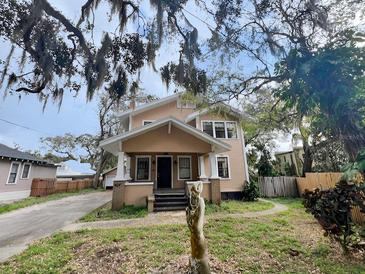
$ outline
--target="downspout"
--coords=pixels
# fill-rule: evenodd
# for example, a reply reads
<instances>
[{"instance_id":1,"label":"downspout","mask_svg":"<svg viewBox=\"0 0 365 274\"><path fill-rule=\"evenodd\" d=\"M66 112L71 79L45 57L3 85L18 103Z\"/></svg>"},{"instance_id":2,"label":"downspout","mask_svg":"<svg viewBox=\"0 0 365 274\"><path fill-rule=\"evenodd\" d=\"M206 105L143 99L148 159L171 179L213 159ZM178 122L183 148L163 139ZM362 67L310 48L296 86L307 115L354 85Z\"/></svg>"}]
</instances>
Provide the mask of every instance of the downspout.
<instances>
[{"instance_id":1,"label":"downspout","mask_svg":"<svg viewBox=\"0 0 365 274\"><path fill-rule=\"evenodd\" d=\"M248 183L250 181L249 176L248 166L247 159L245 144L244 134L243 131L242 127L240 131L241 133L242 149L243 155L243 159L245 167L245 176Z\"/></svg>"}]
</instances>

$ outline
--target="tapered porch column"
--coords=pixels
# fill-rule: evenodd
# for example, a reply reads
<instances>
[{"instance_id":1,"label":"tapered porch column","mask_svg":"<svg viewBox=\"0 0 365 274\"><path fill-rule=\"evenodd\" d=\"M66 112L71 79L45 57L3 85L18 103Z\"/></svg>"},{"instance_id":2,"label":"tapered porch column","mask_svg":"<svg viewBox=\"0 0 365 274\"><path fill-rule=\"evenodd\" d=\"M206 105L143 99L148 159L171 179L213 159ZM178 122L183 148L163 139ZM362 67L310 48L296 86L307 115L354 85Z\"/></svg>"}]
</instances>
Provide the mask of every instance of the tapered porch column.
<instances>
[{"instance_id":1,"label":"tapered porch column","mask_svg":"<svg viewBox=\"0 0 365 274\"><path fill-rule=\"evenodd\" d=\"M131 164L131 157L129 156L127 156L126 165L126 173L125 175L126 179L131 180L130 172L131 172L130 168Z\"/></svg>"},{"instance_id":2,"label":"tapered porch column","mask_svg":"<svg viewBox=\"0 0 365 274\"><path fill-rule=\"evenodd\" d=\"M200 174L199 175L199 179L203 181L207 179L206 173L205 171L205 167L204 156L199 156L199 170Z\"/></svg>"},{"instance_id":3,"label":"tapered porch column","mask_svg":"<svg viewBox=\"0 0 365 274\"><path fill-rule=\"evenodd\" d=\"M211 170L211 174L210 178L213 179L219 178L218 173L217 163L216 158L216 153L212 152L210 153L209 154L210 166Z\"/></svg>"}]
</instances>

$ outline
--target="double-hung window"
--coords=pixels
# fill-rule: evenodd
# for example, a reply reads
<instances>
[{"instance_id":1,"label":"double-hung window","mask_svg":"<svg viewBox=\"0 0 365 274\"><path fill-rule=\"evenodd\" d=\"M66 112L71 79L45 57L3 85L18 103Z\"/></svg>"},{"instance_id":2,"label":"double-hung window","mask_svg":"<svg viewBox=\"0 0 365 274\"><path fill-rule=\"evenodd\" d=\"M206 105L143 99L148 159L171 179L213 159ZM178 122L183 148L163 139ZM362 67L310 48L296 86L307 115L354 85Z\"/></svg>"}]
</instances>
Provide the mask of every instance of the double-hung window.
<instances>
[{"instance_id":1,"label":"double-hung window","mask_svg":"<svg viewBox=\"0 0 365 274\"><path fill-rule=\"evenodd\" d=\"M221 178L230 178L229 170L229 166L228 157L226 156L220 156L218 157L217 158L218 176Z\"/></svg>"},{"instance_id":2,"label":"double-hung window","mask_svg":"<svg viewBox=\"0 0 365 274\"><path fill-rule=\"evenodd\" d=\"M136 156L136 181L146 181L150 180L150 174L151 160L150 156Z\"/></svg>"},{"instance_id":3,"label":"double-hung window","mask_svg":"<svg viewBox=\"0 0 365 274\"><path fill-rule=\"evenodd\" d=\"M181 180L190 180L192 179L191 168L191 156L178 156L178 179Z\"/></svg>"},{"instance_id":4,"label":"double-hung window","mask_svg":"<svg viewBox=\"0 0 365 274\"><path fill-rule=\"evenodd\" d=\"M17 177L20 166L20 163L13 162L11 165L10 171L7 184L15 184L16 182Z\"/></svg>"},{"instance_id":5,"label":"double-hung window","mask_svg":"<svg viewBox=\"0 0 365 274\"><path fill-rule=\"evenodd\" d=\"M23 168L21 176L21 179L28 179L29 177L31 165L32 164L26 163L24 165L23 163Z\"/></svg>"},{"instance_id":6,"label":"double-hung window","mask_svg":"<svg viewBox=\"0 0 365 274\"><path fill-rule=\"evenodd\" d=\"M202 121L202 130L209 135L216 138L220 138L225 139L225 138L232 139L236 139L237 137L237 129L236 122L232 121Z\"/></svg>"}]
</instances>

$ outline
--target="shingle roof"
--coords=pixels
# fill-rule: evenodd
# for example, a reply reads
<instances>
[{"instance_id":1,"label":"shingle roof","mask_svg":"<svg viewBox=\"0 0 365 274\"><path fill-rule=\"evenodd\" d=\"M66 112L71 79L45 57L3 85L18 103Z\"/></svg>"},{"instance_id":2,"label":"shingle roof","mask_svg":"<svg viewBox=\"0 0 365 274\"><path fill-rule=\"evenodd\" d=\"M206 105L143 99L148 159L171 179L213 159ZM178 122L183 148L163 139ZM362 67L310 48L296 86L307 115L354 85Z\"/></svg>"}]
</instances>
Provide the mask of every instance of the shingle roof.
<instances>
[{"instance_id":1,"label":"shingle roof","mask_svg":"<svg viewBox=\"0 0 365 274\"><path fill-rule=\"evenodd\" d=\"M11 148L5 145L0 143L0 157L5 158L16 159L21 160L25 160L34 162L38 162L41 164L51 164L46 161L38 158L34 156L29 153L20 151L16 149Z\"/></svg>"}]
</instances>

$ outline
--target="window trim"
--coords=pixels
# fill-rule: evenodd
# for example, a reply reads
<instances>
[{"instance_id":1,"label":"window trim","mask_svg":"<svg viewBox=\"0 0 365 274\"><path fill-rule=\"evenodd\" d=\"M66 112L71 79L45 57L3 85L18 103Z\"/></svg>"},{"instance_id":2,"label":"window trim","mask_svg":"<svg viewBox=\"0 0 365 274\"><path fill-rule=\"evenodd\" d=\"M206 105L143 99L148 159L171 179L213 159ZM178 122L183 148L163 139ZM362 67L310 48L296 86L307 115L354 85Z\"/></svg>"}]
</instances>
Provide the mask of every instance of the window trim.
<instances>
[{"instance_id":1,"label":"window trim","mask_svg":"<svg viewBox=\"0 0 365 274\"><path fill-rule=\"evenodd\" d=\"M32 166L32 164L30 163L23 163L22 168L22 172L20 174L20 178L18 179L24 180L29 179ZM26 165L29 165L29 170L26 178L23 178L23 175L24 169Z\"/></svg>"},{"instance_id":2,"label":"window trim","mask_svg":"<svg viewBox=\"0 0 365 274\"><path fill-rule=\"evenodd\" d=\"M205 122L209 122L213 123L213 137L219 139L224 139L231 140L231 139L235 140L239 139L237 123L237 121L233 121L229 120L225 121L226 120L201 120L201 125L200 123L201 129L202 132L203 130L203 123ZM215 124L217 122L222 122L224 123L225 137L226 138L218 138L216 137ZM234 138L228 138L227 123L233 123L235 124L236 132L236 137Z\"/></svg>"},{"instance_id":3,"label":"window trim","mask_svg":"<svg viewBox=\"0 0 365 274\"><path fill-rule=\"evenodd\" d=\"M140 182L144 182L151 181L151 155L136 155L135 158L135 176L134 181ZM137 175L138 173L138 159L141 158L148 158L149 160L149 166L148 179L141 179L143 180L138 179Z\"/></svg>"},{"instance_id":4,"label":"window trim","mask_svg":"<svg viewBox=\"0 0 365 274\"><path fill-rule=\"evenodd\" d=\"M156 121L154 120L142 120L142 126L146 126L145 123L146 122L152 123Z\"/></svg>"},{"instance_id":5,"label":"window trim","mask_svg":"<svg viewBox=\"0 0 365 274\"><path fill-rule=\"evenodd\" d=\"M6 185L16 185L18 180L19 174L19 170L21 167L21 162L16 161L12 161L10 167L6 183ZM12 167L14 163L20 164L19 165L15 179L14 183L9 183L10 174L11 174Z\"/></svg>"},{"instance_id":6,"label":"window trim","mask_svg":"<svg viewBox=\"0 0 365 274\"><path fill-rule=\"evenodd\" d=\"M190 155L178 155L177 158L177 162L178 160L177 166L178 180L183 181L188 180L192 180L192 156ZM180 178L180 158L189 158L190 166L189 178Z\"/></svg>"},{"instance_id":7,"label":"window trim","mask_svg":"<svg viewBox=\"0 0 365 274\"><path fill-rule=\"evenodd\" d=\"M226 178L220 177L219 176L220 180L231 180L231 172L230 163L230 159L228 155L216 155L216 166L218 175L219 177L218 164L218 157L224 158L223 157L227 158L228 170L228 175L230 175Z\"/></svg>"}]
</instances>

